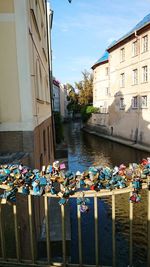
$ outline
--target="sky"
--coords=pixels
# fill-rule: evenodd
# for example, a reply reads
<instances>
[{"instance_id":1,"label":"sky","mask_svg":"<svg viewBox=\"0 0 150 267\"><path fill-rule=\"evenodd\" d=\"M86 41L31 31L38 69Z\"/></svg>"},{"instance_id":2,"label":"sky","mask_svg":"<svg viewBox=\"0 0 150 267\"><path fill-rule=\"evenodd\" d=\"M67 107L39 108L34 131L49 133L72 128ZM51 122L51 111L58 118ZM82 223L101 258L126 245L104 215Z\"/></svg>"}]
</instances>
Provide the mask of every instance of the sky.
<instances>
[{"instance_id":1,"label":"sky","mask_svg":"<svg viewBox=\"0 0 150 267\"><path fill-rule=\"evenodd\" d=\"M130 30L141 20L148 14L150 13L150 0L76 0L72 0L71 4L66 0L50 0L51 8L54 12L52 31L52 40L53 62L53 76L62 83L71 83L74 87L74 82L82 81L82 71L86 70L91 71L91 67L103 54L105 50L112 41L118 39Z\"/></svg>"}]
</instances>

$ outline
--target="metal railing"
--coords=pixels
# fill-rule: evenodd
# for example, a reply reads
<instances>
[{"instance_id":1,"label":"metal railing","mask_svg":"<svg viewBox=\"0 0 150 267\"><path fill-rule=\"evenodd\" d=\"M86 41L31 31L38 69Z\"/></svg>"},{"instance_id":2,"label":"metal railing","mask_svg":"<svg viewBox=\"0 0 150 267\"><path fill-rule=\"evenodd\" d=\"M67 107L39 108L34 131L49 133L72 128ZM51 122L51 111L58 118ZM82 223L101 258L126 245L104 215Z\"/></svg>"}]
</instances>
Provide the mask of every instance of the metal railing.
<instances>
[{"instance_id":1,"label":"metal railing","mask_svg":"<svg viewBox=\"0 0 150 267\"><path fill-rule=\"evenodd\" d=\"M5 223L3 219L2 212L2 203L0 206L0 229L1 251L0 265L5 266L10 266L7 264L13 264L21 266L45 266L58 265L56 262L55 265L52 261L51 254L50 226L50 206L48 201L49 197L58 197L50 194L47 194L43 196L44 198L44 211L46 230L46 243L47 257L46 261L40 261L36 259L35 236L33 214L33 205L32 207L33 196L28 194L28 206L29 228L30 241L31 253L31 260L25 260L21 259L20 242L19 228L18 219L18 212L16 204L12 206L14 219L15 235L16 257L15 259L11 259L6 257L5 245L4 226ZM133 189L129 187L129 188L115 190L111 191L105 190L101 190L100 192L90 191L85 191L85 196L94 198L94 219L95 251L95 266L99 266L100 258L100 251L98 237L98 198L100 197L111 196L112 210L112 266L115 267L116 265L116 231L115 227L116 215L116 195L121 194L128 193L129 197L131 196ZM66 249L66 233L65 206L61 205L61 210L62 244L62 262L58 264L64 266L86 266L83 262L82 239L81 214L79 207L77 204L77 214L78 236L78 248L79 260L78 264L72 264L67 262ZM129 263L131 267L133 263L133 214L134 204L129 201ZM147 245L148 243L147 256L148 266L150 266L150 191L146 190L147 198L147 218L148 236ZM80 193L76 193L70 198L78 198Z\"/></svg>"}]
</instances>

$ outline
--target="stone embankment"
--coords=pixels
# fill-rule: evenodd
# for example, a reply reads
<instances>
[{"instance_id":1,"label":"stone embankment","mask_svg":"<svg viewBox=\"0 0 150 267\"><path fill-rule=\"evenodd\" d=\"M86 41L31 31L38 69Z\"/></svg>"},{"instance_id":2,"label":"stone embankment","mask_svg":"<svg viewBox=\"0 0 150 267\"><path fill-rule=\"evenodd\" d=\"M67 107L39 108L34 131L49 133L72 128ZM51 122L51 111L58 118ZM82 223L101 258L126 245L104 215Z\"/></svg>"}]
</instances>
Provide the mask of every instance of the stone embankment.
<instances>
[{"instance_id":1,"label":"stone embankment","mask_svg":"<svg viewBox=\"0 0 150 267\"><path fill-rule=\"evenodd\" d=\"M143 151L150 152L150 146L143 145L129 140L124 139L120 137L109 135L105 133L104 133L99 130L93 125L92 125L87 124L83 126L82 130L88 133L104 138L118 143L122 144L126 146L133 147L131 148L141 150Z\"/></svg>"}]
</instances>

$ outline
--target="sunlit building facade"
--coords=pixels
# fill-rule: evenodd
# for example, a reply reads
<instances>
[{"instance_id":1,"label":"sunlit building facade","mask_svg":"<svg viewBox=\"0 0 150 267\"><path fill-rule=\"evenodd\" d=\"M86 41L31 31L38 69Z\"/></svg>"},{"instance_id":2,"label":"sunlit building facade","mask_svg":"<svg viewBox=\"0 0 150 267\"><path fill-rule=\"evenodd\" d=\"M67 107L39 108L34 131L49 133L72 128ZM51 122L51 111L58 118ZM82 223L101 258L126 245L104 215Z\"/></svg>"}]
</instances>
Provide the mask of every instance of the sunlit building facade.
<instances>
[{"instance_id":1,"label":"sunlit building facade","mask_svg":"<svg viewBox=\"0 0 150 267\"><path fill-rule=\"evenodd\" d=\"M50 90L49 67L48 39L47 14L47 6L45 0L0 0L0 34L1 38L0 47L0 130L0 152L16 152L20 151L27 152L29 156L29 163L30 165L38 168L54 160L53 131L51 100Z\"/></svg>"},{"instance_id":2,"label":"sunlit building facade","mask_svg":"<svg viewBox=\"0 0 150 267\"><path fill-rule=\"evenodd\" d=\"M146 144L150 144L149 136L150 130L150 51L150 13L132 29L132 30L117 41L113 42L108 48L103 57L97 62L92 67L94 75L94 91L93 89L94 106L100 108L100 114L94 114L91 119L90 123L97 125L103 133L131 140L136 143Z\"/></svg>"}]
</instances>

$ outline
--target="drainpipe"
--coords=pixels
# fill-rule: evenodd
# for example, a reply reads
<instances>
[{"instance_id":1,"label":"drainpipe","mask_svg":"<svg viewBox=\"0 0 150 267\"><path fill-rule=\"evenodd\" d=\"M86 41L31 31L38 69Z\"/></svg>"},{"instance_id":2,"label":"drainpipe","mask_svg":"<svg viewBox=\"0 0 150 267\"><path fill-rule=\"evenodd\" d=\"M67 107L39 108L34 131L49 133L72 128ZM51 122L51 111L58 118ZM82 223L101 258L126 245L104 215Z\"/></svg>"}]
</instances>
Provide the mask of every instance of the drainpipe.
<instances>
[{"instance_id":1,"label":"drainpipe","mask_svg":"<svg viewBox=\"0 0 150 267\"><path fill-rule=\"evenodd\" d=\"M140 101L141 103L140 98L139 86L138 85L138 89L137 93L138 97L138 102L137 117L137 131L136 142L137 144L139 140L140 126L140 113L141 115L140 108L140 103L141 105ZM140 55L139 46L139 42L138 45L138 54L139 52L138 61L138 65L140 62ZM134 32L135 36L135 37L138 42L139 39L139 35L138 37L137 31ZM139 70L138 72L138 81L139 79Z\"/></svg>"},{"instance_id":2,"label":"drainpipe","mask_svg":"<svg viewBox=\"0 0 150 267\"><path fill-rule=\"evenodd\" d=\"M55 139L54 124L53 109L52 105L53 97L53 84L52 67L52 55L51 38L52 23L53 19L53 12L50 7L50 3L49 3L45 0L45 5L47 5L46 19L47 29L47 39L48 55L48 60L49 74L49 78L50 94L50 102L52 114L52 132L53 138L54 154L54 159L55 157L55 152L56 146Z\"/></svg>"}]
</instances>

